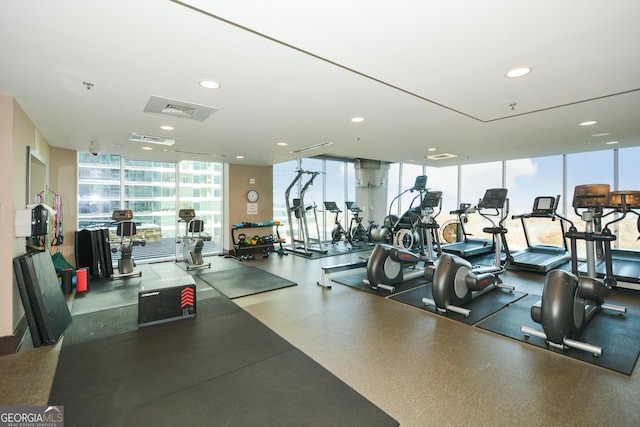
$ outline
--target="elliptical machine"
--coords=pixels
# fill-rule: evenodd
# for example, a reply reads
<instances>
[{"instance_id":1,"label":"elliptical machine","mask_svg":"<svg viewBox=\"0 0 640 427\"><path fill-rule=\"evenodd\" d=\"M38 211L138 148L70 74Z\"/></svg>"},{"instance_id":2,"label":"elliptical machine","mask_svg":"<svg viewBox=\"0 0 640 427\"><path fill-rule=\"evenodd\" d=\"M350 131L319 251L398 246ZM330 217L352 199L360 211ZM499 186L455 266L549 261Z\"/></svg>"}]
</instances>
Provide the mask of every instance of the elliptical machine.
<instances>
[{"instance_id":1,"label":"elliptical machine","mask_svg":"<svg viewBox=\"0 0 640 427\"><path fill-rule=\"evenodd\" d=\"M503 224L508 215L508 209L507 189L501 188L487 189L484 196L477 206L477 212L492 223L492 227L483 228L483 232L492 234L494 239L495 253L494 265L490 266L473 268L470 262L456 255L444 253L441 255L433 276L433 284L432 289L433 299L423 298L422 302L426 305L435 306L438 311L443 312L451 311L469 317L471 311L460 306L490 291L499 288L504 288L513 291L515 287L503 284L500 275L505 272L512 259L506 240L507 231ZM506 255L505 261L502 263L502 246ZM500 218L497 224L491 216ZM500 210L505 210L501 216Z\"/></svg>"},{"instance_id":2,"label":"elliptical machine","mask_svg":"<svg viewBox=\"0 0 640 427\"><path fill-rule=\"evenodd\" d=\"M178 215L180 219L179 222L185 222L185 234L182 238L183 250L183 256L187 264L187 271L198 269L210 268L212 263L204 263L202 256L202 251L204 244L201 234L204 230L204 221L200 219L195 219L196 214L194 209L180 209Z\"/></svg>"},{"instance_id":3,"label":"elliptical machine","mask_svg":"<svg viewBox=\"0 0 640 427\"><path fill-rule=\"evenodd\" d=\"M113 273L109 276L111 280L133 277L141 277L142 271L134 271L135 262L132 256L133 246L139 244L143 246L146 244L146 240L137 240L133 238L137 232L136 225L133 219L133 212L130 210L115 210L112 215L112 219L116 225L116 235L120 237L119 248L112 248L110 252L115 253L120 252L120 258L118 259L117 266L118 273Z\"/></svg>"},{"instance_id":4,"label":"elliptical machine","mask_svg":"<svg viewBox=\"0 0 640 427\"><path fill-rule=\"evenodd\" d=\"M563 350L573 348L592 353L594 357L599 357L603 351L601 347L577 340L591 319L602 309L609 309L621 315L626 313L626 308L621 306L606 304L605 299L616 282L612 270L611 242L617 239L611 232L608 226L623 219L626 213L626 203L624 195L621 196L622 216L607 223L601 232L594 231L595 218L602 216L603 207L609 205L609 184L576 185L574 192L573 205L575 213L585 222L585 231L579 233L573 223L569 219L561 218L571 224L565 235L570 240L572 272L553 270L546 275L541 301L531 307L531 319L542 325L543 331L523 326L521 330L526 337L535 336L544 339L549 346ZM595 243L603 244L606 267L606 274L604 278L597 278L595 264ZM587 276L578 276L577 240L585 240L587 271Z\"/></svg>"},{"instance_id":5,"label":"elliptical machine","mask_svg":"<svg viewBox=\"0 0 640 427\"><path fill-rule=\"evenodd\" d=\"M440 255L440 245L437 231L439 227L435 219L439 213L434 215L435 208L441 208L442 191L421 191L416 198L421 197L420 208L421 212L420 221L415 225L418 231L420 252L416 253L410 250L385 244L377 244L367 262L367 278L364 282L373 289L380 288L391 292L395 291L395 285L420 277L431 280L433 272L436 255ZM408 267L412 267L414 271L404 271Z\"/></svg>"}]
</instances>

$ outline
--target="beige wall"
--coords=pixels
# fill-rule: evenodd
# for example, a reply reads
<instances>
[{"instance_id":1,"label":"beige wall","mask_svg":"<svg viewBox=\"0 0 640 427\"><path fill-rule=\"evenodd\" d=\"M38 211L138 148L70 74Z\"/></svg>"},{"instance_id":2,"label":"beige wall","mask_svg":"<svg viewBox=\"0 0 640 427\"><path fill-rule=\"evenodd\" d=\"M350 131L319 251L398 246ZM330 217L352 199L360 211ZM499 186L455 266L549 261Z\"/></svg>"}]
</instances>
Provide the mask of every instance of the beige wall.
<instances>
[{"instance_id":1,"label":"beige wall","mask_svg":"<svg viewBox=\"0 0 640 427\"><path fill-rule=\"evenodd\" d=\"M0 171L0 180L4 185L0 185L0 242L6 242L0 246L0 338L12 336L24 313L21 300L14 279L12 259L26 252L25 246L26 242L24 238L15 238L15 223L16 211L26 209L27 199L27 147L31 146L35 150L36 128L19 105L12 97L0 96L0 144L2 157L11 161L5 161ZM48 163L49 149L46 141L41 137L38 154Z\"/></svg>"},{"instance_id":2,"label":"beige wall","mask_svg":"<svg viewBox=\"0 0 640 427\"><path fill-rule=\"evenodd\" d=\"M223 234L227 237L224 240L225 249L228 250L232 248L232 244L230 236L230 228L232 224L244 222L264 222L273 220L273 171L272 166L260 167L255 166L229 165L227 180L225 187L226 193L228 197L227 202L228 219L226 229ZM248 191L252 189L258 191L259 197L257 204L258 211L257 214L248 214L248 204L247 195ZM254 185L250 183L253 178Z\"/></svg>"},{"instance_id":3,"label":"beige wall","mask_svg":"<svg viewBox=\"0 0 640 427\"><path fill-rule=\"evenodd\" d=\"M6 242L0 245L0 337L6 337L13 334L14 294L12 259L14 252L14 228L13 224L14 212L14 196L16 183L13 178L15 160L13 142L13 99L5 96L0 96L0 151L3 158L7 160L0 170L0 181L8 184L0 186L0 242ZM22 187L24 196L26 189L23 183ZM22 161L26 166L26 158Z\"/></svg>"},{"instance_id":4,"label":"beige wall","mask_svg":"<svg viewBox=\"0 0 640 427\"><path fill-rule=\"evenodd\" d=\"M19 293L16 286L13 271L12 259L26 252L26 238L15 236L15 225L16 211L25 209L27 205L35 201L27 199L27 147L31 147L47 163L45 181L48 185L47 189L53 190L63 195L63 215L65 238L65 243L60 249L67 260L73 263L73 234L77 223L76 204L76 154L72 151L54 148L50 148L45 138L40 133L39 144L36 144L36 128L19 104L12 97L0 96L0 152L3 158L12 160L5 162L0 170L0 181L5 185L0 185L0 242L6 242L0 245L0 340L4 343L10 342L6 338L12 338L18 325L24 316L24 311ZM1 348L0 355L7 350L6 346Z\"/></svg>"}]
</instances>

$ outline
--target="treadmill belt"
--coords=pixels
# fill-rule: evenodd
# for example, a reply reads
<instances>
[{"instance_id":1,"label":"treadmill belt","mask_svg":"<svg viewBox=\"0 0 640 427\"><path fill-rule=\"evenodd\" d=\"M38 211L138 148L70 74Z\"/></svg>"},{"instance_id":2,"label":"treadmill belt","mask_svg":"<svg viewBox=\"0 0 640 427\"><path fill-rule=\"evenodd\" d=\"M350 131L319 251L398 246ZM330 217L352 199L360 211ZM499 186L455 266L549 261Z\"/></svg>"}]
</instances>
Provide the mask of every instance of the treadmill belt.
<instances>
[{"instance_id":1,"label":"treadmill belt","mask_svg":"<svg viewBox=\"0 0 640 427\"><path fill-rule=\"evenodd\" d=\"M514 259L511 265L515 267L538 272L545 273L554 268L562 264L566 263L570 256L569 253L562 248L556 247L545 248L531 247L514 254Z\"/></svg>"}]
</instances>

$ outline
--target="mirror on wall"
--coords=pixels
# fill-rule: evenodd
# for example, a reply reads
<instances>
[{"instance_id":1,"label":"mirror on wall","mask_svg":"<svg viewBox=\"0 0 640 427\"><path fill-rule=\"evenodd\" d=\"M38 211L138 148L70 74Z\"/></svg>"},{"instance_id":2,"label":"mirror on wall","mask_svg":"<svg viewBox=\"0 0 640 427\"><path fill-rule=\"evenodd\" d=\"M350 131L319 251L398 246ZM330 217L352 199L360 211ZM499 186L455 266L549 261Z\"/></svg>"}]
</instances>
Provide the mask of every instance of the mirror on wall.
<instances>
[{"instance_id":1,"label":"mirror on wall","mask_svg":"<svg viewBox=\"0 0 640 427\"><path fill-rule=\"evenodd\" d=\"M27 148L27 161L26 204L34 204L36 199L36 195L44 191L47 184L46 163L43 157L29 146Z\"/></svg>"}]
</instances>

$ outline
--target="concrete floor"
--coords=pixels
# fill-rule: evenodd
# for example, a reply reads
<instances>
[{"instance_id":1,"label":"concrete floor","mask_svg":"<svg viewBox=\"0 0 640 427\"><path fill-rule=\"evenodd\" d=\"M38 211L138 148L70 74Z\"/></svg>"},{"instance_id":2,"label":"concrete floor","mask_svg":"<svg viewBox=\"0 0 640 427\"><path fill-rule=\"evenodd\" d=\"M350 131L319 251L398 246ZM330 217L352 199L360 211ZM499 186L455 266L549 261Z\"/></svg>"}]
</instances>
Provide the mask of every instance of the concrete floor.
<instances>
[{"instance_id":1,"label":"concrete floor","mask_svg":"<svg viewBox=\"0 0 640 427\"><path fill-rule=\"evenodd\" d=\"M297 282L297 286L238 299L234 301L400 422L402 426L461 425L528 425L633 426L640 425L640 382L637 371L630 377L494 334L394 301L334 283L330 290L316 285L321 276L321 267L357 261L360 254L355 253L334 257L309 260L292 255L248 261L252 265ZM0 357L0 404L45 405L57 362L60 343L55 346L23 349L17 354ZM541 293L543 276L539 276L539 283L531 283L532 288ZM506 284L513 273L508 272L504 280Z\"/></svg>"}]
</instances>

